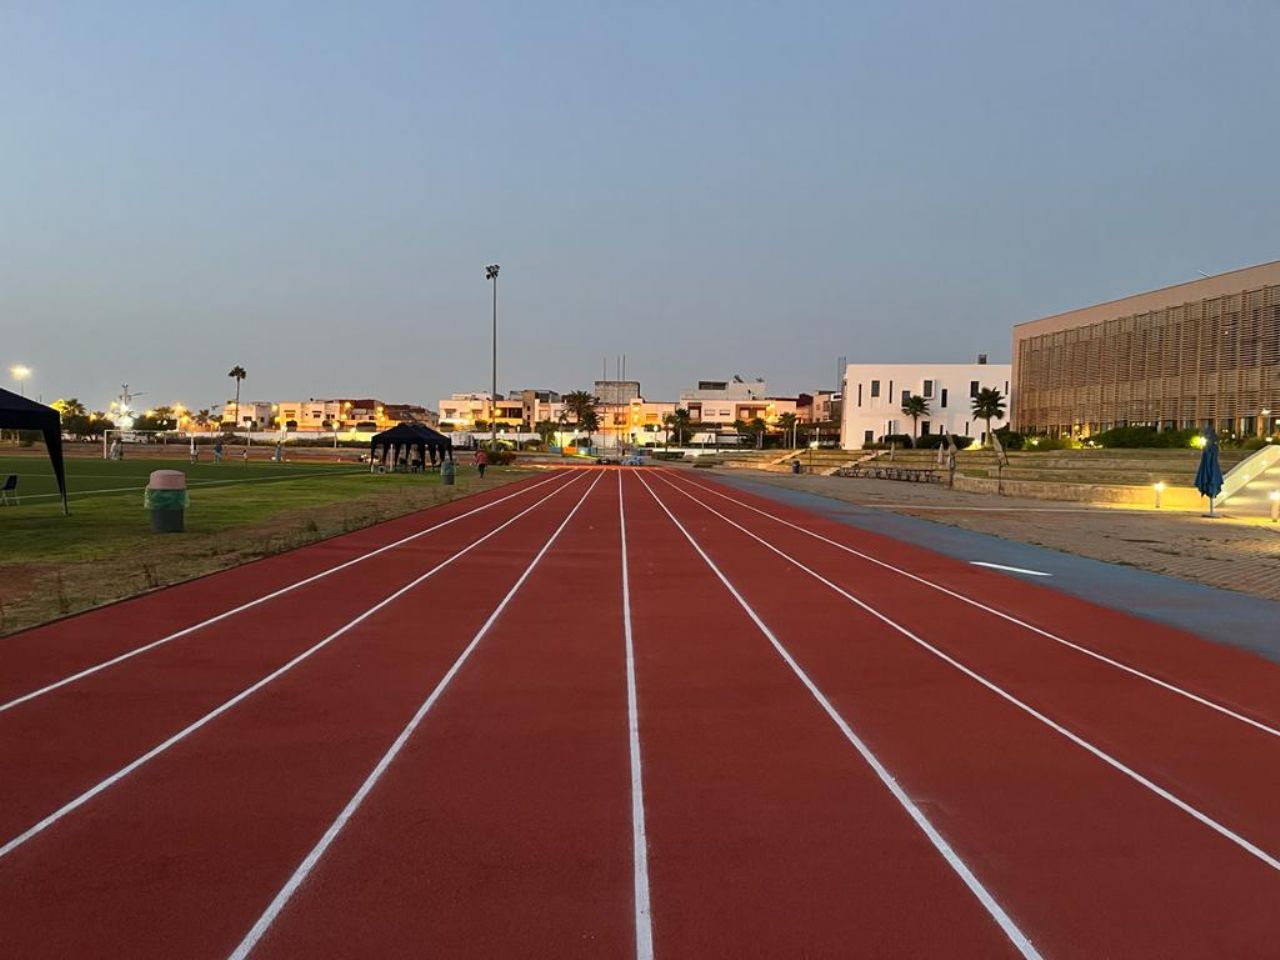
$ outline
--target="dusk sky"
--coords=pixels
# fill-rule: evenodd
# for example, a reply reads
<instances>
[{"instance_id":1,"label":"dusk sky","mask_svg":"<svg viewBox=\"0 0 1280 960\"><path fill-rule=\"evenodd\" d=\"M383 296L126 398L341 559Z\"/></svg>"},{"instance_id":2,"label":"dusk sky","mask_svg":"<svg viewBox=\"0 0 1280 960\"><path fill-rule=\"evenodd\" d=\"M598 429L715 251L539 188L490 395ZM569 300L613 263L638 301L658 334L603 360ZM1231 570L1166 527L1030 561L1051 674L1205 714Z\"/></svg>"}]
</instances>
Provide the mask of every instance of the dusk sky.
<instances>
[{"instance_id":1,"label":"dusk sky","mask_svg":"<svg viewBox=\"0 0 1280 960\"><path fill-rule=\"evenodd\" d=\"M424 404L489 385L490 289L482 268L500 262L500 389L586 387L621 352L649 399L670 399L700 378L764 377L779 394L832 386L839 354L857 361L1008 359L1012 323L1280 257L1277 191L1280 5L1270 0L1206 2L478 3L0 2L0 363L30 365L29 396L74 396L100 410L126 381L150 403L215 404L232 395L231 366L247 367L246 400L362 395Z\"/></svg>"}]
</instances>

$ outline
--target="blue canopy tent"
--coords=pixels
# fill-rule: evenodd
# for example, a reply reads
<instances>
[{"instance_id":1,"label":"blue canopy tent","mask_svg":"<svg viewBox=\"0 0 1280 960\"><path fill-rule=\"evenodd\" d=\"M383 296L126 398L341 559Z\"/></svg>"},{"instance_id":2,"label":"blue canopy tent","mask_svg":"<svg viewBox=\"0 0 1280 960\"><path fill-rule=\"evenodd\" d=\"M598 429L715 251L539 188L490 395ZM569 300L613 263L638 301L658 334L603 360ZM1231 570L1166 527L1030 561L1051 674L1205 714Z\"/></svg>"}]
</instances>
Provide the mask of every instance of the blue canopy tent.
<instances>
[{"instance_id":1,"label":"blue canopy tent","mask_svg":"<svg viewBox=\"0 0 1280 960\"><path fill-rule=\"evenodd\" d=\"M54 471L62 501L64 515L69 515L61 436L61 421L58 411L7 390L0 389L0 429L40 431Z\"/></svg>"},{"instance_id":2,"label":"blue canopy tent","mask_svg":"<svg viewBox=\"0 0 1280 960\"><path fill-rule=\"evenodd\" d=\"M1209 517L1215 517L1214 500L1223 488L1223 475L1220 464L1219 449L1216 432L1209 427L1203 431L1205 442L1195 480L1196 489L1204 496L1209 497Z\"/></svg>"}]
</instances>

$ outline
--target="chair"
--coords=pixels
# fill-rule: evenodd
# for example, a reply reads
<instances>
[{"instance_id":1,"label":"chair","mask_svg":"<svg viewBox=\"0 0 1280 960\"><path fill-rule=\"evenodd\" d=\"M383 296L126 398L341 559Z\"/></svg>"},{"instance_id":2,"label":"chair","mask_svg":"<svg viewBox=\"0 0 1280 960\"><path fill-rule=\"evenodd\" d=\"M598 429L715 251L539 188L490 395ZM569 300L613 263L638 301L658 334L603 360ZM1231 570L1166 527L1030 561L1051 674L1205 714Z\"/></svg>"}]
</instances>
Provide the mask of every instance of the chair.
<instances>
[{"instance_id":1,"label":"chair","mask_svg":"<svg viewBox=\"0 0 1280 960\"><path fill-rule=\"evenodd\" d=\"M2 487L0 487L0 503L8 505L11 501L16 504L20 504L20 499L16 493L19 477L15 473L7 476Z\"/></svg>"}]
</instances>

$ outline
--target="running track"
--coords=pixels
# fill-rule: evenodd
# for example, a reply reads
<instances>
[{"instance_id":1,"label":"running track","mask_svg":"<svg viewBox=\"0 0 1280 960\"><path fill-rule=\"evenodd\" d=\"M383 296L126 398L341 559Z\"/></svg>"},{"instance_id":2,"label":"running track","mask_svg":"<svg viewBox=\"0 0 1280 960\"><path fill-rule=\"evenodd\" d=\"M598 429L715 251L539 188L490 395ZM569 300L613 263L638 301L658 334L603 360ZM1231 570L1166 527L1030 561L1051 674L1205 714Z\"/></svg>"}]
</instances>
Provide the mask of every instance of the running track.
<instances>
[{"instance_id":1,"label":"running track","mask_svg":"<svg viewBox=\"0 0 1280 960\"><path fill-rule=\"evenodd\" d=\"M1245 654L717 484L686 471L587 469L556 472L0 641L0 957L36 957L1273 957L1280 949L1280 668Z\"/></svg>"}]
</instances>

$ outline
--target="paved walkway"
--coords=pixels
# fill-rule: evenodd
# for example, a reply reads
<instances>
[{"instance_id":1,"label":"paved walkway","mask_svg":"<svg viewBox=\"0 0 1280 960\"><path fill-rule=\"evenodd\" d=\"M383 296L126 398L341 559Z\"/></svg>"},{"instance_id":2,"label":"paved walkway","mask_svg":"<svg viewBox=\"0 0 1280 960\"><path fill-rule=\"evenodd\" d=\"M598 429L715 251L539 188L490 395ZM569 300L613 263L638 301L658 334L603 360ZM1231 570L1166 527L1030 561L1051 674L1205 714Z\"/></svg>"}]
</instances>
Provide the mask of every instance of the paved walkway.
<instances>
[{"instance_id":1,"label":"paved walkway","mask_svg":"<svg viewBox=\"0 0 1280 960\"><path fill-rule=\"evenodd\" d=\"M877 480L775 474L758 471L734 471L743 478L926 519L1004 538L1141 569L1280 601L1280 526L1262 517L1232 518L1230 505L1222 519L1210 520L1195 513L1009 498L955 491L940 486Z\"/></svg>"}]
</instances>

